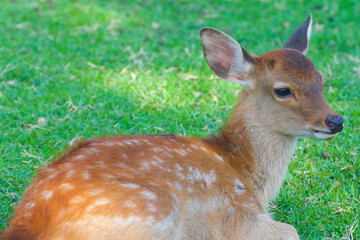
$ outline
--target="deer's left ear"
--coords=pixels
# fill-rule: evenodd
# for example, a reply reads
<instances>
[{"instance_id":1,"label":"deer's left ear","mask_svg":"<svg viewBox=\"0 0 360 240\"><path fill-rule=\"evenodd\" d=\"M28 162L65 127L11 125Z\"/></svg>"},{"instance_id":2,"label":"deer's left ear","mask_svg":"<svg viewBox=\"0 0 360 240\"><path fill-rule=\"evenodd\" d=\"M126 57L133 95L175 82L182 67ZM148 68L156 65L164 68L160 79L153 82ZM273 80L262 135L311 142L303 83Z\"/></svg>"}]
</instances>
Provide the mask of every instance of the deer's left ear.
<instances>
[{"instance_id":1,"label":"deer's left ear","mask_svg":"<svg viewBox=\"0 0 360 240\"><path fill-rule=\"evenodd\" d=\"M226 34L216 29L210 28L203 28L200 32L201 41L203 46L204 55L207 62L212 71L218 76L223 79L234 82L239 83L248 88L251 88L253 85L253 81L249 75L251 71L254 67L254 60L239 44L239 43Z\"/></svg>"},{"instance_id":2,"label":"deer's left ear","mask_svg":"<svg viewBox=\"0 0 360 240\"><path fill-rule=\"evenodd\" d=\"M310 14L306 21L295 31L292 34L288 39L284 45L283 48L288 48L295 49L303 53L305 55L308 49L311 32L312 20L312 15Z\"/></svg>"}]
</instances>

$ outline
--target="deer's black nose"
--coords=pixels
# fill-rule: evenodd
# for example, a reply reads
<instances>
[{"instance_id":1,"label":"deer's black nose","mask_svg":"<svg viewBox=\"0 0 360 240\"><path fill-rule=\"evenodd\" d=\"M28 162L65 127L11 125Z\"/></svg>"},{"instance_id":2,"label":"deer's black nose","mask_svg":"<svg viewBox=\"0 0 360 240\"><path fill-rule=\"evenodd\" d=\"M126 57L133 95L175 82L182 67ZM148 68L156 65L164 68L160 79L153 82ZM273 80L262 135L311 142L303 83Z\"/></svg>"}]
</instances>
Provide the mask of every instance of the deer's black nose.
<instances>
[{"instance_id":1,"label":"deer's black nose","mask_svg":"<svg viewBox=\"0 0 360 240\"><path fill-rule=\"evenodd\" d=\"M343 125L344 119L341 115L336 117L329 115L328 115L325 120L325 123L328 128L331 132L332 134L337 133L343 130Z\"/></svg>"}]
</instances>

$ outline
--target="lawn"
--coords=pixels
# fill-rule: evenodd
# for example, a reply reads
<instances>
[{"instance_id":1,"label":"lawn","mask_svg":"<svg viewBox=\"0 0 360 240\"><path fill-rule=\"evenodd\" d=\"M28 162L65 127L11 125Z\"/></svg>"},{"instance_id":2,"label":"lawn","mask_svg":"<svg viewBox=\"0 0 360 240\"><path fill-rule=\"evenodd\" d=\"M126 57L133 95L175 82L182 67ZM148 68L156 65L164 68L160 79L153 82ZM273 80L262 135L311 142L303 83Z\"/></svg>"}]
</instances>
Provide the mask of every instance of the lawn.
<instances>
[{"instance_id":1,"label":"lawn","mask_svg":"<svg viewBox=\"0 0 360 240\"><path fill-rule=\"evenodd\" d=\"M270 209L275 219L291 224L296 227L303 239L360 239L360 45L360 2L355 0L341 1L219 1L161 0L84 1L2 1L0 9L0 142L0 230L5 229L17 203L39 168L54 159L77 139L118 134L160 134L172 132L177 134L201 137L216 133L229 116L241 87L237 84L220 80L212 74L204 61L198 30L207 25L220 29L234 37L254 56L281 47L292 31L312 12L314 20L312 37L307 55L326 79L327 85L325 91L327 102L338 112L345 116L345 129L339 136L329 141L321 141L314 139L300 139L280 194L272 204ZM323 159L321 152L327 152L331 158Z\"/></svg>"}]
</instances>

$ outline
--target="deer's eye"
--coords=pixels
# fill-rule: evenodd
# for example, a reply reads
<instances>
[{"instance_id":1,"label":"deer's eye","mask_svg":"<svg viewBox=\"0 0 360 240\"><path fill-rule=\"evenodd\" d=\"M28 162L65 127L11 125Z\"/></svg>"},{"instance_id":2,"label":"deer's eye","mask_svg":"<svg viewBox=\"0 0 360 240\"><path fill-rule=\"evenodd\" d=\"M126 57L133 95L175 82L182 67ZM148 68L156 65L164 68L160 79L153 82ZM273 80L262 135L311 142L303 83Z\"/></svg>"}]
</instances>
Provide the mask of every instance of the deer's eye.
<instances>
[{"instance_id":1,"label":"deer's eye","mask_svg":"<svg viewBox=\"0 0 360 240\"><path fill-rule=\"evenodd\" d=\"M282 98L291 96L292 94L289 88L281 88L277 89L274 89L274 91L275 95Z\"/></svg>"}]
</instances>

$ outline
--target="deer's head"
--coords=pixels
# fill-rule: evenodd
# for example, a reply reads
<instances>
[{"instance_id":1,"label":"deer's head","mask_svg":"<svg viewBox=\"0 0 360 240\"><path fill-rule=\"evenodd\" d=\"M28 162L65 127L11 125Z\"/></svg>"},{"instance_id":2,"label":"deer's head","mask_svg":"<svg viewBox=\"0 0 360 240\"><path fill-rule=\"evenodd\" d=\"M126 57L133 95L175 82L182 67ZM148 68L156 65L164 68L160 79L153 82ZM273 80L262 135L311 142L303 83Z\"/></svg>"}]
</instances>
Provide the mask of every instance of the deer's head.
<instances>
[{"instance_id":1,"label":"deer's head","mask_svg":"<svg viewBox=\"0 0 360 240\"><path fill-rule=\"evenodd\" d=\"M212 71L222 79L239 83L244 86L244 93L251 104L254 114L259 114L258 119L273 130L286 135L306 137L316 137L320 139L330 139L343 129L343 117L332 109L325 100L323 90L325 83L323 78L310 59L305 56L311 32L312 15L289 37L282 49L267 52L257 57L251 56L233 39L221 31L210 28L203 28L200 34L206 60Z\"/></svg>"}]
</instances>

